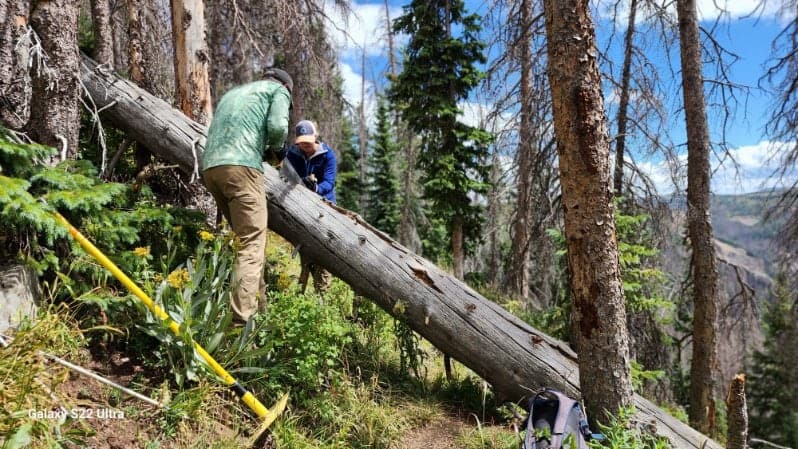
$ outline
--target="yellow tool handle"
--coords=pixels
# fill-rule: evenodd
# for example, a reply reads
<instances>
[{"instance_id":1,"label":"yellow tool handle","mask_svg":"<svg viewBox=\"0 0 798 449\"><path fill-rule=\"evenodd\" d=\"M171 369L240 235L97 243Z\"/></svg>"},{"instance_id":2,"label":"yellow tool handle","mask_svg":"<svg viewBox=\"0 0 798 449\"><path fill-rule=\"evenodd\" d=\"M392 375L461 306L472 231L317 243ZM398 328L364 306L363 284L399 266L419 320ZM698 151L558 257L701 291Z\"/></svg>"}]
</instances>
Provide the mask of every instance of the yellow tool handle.
<instances>
[{"instance_id":1,"label":"yellow tool handle","mask_svg":"<svg viewBox=\"0 0 798 449\"><path fill-rule=\"evenodd\" d=\"M58 212L54 212L56 219L67 228L72 237L93 257L104 267L112 273L127 289L144 303L156 316L165 321L175 335L180 336L179 325L160 307L123 272L95 246ZM195 349L205 361L211 366L215 373L221 377L227 386L234 390L244 403L261 418L272 421L284 409L287 398L287 394L283 396L271 413L252 393L248 391L239 383L202 347L192 340Z\"/></svg>"}]
</instances>

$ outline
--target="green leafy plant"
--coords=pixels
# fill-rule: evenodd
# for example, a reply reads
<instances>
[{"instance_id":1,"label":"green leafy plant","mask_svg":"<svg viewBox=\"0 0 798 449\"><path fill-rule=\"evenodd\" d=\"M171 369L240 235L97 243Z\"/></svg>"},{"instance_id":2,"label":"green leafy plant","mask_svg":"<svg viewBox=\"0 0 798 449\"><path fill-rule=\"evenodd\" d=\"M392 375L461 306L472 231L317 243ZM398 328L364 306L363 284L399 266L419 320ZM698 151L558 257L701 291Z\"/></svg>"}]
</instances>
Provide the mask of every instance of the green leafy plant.
<instances>
[{"instance_id":1,"label":"green leafy plant","mask_svg":"<svg viewBox=\"0 0 798 449\"><path fill-rule=\"evenodd\" d=\"M666 438L658 436L644 429L638 427L633 422L633 417L635 412L633 408L620 410L617 416L613 417L608 425L599 424L600 432L605 436L605 440L592 440L588 442L589 447L596 449L668 449L671 447L669 442Z\"/></svg>"},{"instance_id":2,"label":"green leafy plant","mask_svg":"<svg viewBox=\"0 0 798 449\"><path fill-rule=\"evenodd\" d=\"M339 306L331 303L321 303L319 296L296 294L289 291L272 293L267 314L259 323L257 342L261 350L267 351L268 355L263 366L269 373L268 385L272 388L284 385L295 387L302 394L309 394L328 382L335 374L335 370L341 368L343 355L347 346L352 342L353 325L342 318Z\"/></svg>"},{"instance_id":3,"label":"green leafy plant","mask_svg":"<svg viewBox=\"0 0 798 449\"><path fill-rule=\"evenodd\" d=\"M154 349L151 356L157 365L162 365L170 370L177 384L182 387L186 381L196 381L200 370L207 368L202 360L196 353L192 342L196 342L231 372L261 375L265 370L258 366L268 352L268 348L255 348L255 341L262 325L251 319L243 328L236 328L233 324L234 313L230 305L230 281L235 255L230 239L216 236L206 231L201 231L201 240L193 256L173 270L152 278L159 281L155 286L154 299L179 326L180 335L176 336L160 319L147 310L143 322L136 326L142 331L158 339L162 343ZM212 370L208 368L205 372L212 374Z\"/></svg>"}]
</instances>

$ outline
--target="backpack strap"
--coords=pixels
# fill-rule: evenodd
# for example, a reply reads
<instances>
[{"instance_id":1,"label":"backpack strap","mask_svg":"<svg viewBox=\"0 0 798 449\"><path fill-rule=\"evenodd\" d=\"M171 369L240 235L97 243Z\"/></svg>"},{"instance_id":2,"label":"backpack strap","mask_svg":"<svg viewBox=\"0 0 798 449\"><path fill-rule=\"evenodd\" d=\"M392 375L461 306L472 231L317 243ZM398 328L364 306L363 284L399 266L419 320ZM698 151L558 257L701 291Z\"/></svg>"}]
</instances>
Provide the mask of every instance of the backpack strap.
<instances>
[{"instance_id":1,"label":"backpack strap","mask_svg":"<svg viewBox=\"0 0 798 449\"><path fill-rule=\"evenodd\" d=\"M533 419L533 410L535 401L539 395L537 395L529 399L528 404L528 414L527 419L524 425L526 429L526 433L521 449L532 449L534 443L535 435Z\"/></svg>"}]
</instances>

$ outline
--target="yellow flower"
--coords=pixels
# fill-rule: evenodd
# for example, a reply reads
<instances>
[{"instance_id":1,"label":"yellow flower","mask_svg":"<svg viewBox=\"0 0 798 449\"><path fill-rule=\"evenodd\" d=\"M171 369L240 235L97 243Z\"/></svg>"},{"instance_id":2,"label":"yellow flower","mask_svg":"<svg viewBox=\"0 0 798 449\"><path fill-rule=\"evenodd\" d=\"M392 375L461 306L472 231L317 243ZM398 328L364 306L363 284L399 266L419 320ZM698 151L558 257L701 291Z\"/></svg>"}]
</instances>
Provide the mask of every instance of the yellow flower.
<instances>
[{"instance_id":1,"label":"yellow flower","mask_svg":"<svg viewBox=\"0 0 798 449\"><path fill-rule=\"evenodd\" d=\"M153 280L157 283L159 283L163 281L163 277L160 273L156 273L155 275L154 273Z\"/></svg>"},{"instance_id":2,"label":"yellow flower","mask_svg":"<svg viewBox=\"0 0 798 449\"><path fill-rule=\"evenodd\" d=\"M167 282L175 289L179 289L185 286L190 280L188 272L186 268L181 268L183 269L176 270L170 273L167 278Z\"/></svg>"},{"instance_id":3,"label":"yellow flower","mask_svg":"<svg viewBox=\"0 0 798 449\"><path fill-rule=\"evenodd\" d=\"M150 255L150 248L149 246L147 247L136 247L133 251L134 254L139 257L145 258Z\"/></svg>"},{"instance_id":4,"label":"yellow flower","mask_svg":"<svg viewBox=\"0 0 798 449\"><path fill-rule=\"evenodd\" d=\"M291 283L291 279L289 275L285 272L281 272L277 280L277 286L280 291L284 291L288 289L290 287Z\"/></svg>"},{"instance_id":5,"label":"yellow flower","mask_svg":"<svg viewBox=\"0 0 798 449\"><path fill-rule=\"evenodd\" d=\"M204 241L210 241L214 239L214 235L211 233L207 231L202 230L198 232L200 239Z\"/></svg>"}]
</instances>

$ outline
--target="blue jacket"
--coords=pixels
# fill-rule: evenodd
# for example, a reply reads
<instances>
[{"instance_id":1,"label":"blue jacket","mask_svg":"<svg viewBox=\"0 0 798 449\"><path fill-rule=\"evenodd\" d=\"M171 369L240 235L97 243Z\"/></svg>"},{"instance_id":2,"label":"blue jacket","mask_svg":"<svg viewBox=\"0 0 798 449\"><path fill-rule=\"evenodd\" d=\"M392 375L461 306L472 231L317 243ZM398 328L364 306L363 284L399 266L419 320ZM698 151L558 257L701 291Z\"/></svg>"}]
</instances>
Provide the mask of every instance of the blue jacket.
<instances>
[{"instance_id":1,"label":"blue jacket","mask_svg":"<svg viewBox=\"0 0 798 449\"><path fill-rule=\"evenodd\" d=\"M291 145L288 149L285 157L289 160L295 170L300 177L304 178L313 173L318 183L316 193L331 202L336 203L335 187L337 166L334 150L324 143L320 143L318 150L310 158L306 158L303 152L295 145Z\"/></svg>"}]
</instances>

